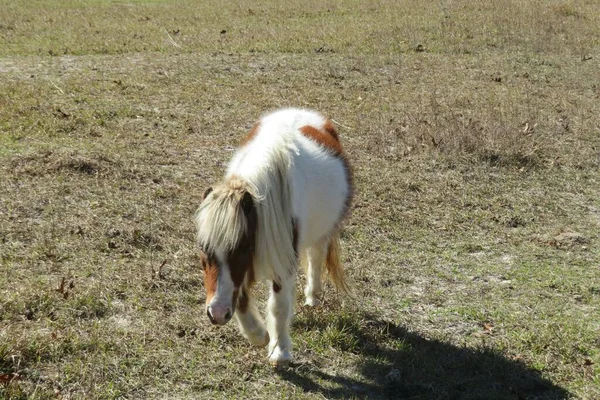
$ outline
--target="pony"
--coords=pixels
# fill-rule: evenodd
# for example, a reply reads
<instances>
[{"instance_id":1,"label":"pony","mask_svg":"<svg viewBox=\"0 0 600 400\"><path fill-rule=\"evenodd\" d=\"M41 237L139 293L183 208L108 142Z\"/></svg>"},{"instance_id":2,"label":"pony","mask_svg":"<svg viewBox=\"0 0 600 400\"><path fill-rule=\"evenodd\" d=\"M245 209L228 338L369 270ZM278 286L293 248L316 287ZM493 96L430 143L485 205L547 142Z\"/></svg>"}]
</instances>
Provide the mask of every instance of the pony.
<instances>
[{"instance_id":1,"label":"pony","mask_svg":"<svg viewBox=\"0 0 600 400\"><path fill-rule=\"evenodd\" d=\"M289 331L294 309L295 287L300 255L305 254L307 261L307 282L304 292L306 306L316 306L321 303L323 290L323 265L338 291L348 292L348 286L339 257L339 235L342 221L347 213L353 196L353 188L351 168L340 143L339 136L332 122L316 112L302 109L290 108L278 110L264 116L256 123L232 157L222 182L213 188L207 188L195 216L200 262L204 272L204 284L206 291L206 314L213 325L224 325L234 317L242 334L255 346L268 347L268 358L272 365L284 364L292 360L292 343ZM252 298L252 285L259 280L270 281L265 325Z\"/></svg>"}]
</instances>

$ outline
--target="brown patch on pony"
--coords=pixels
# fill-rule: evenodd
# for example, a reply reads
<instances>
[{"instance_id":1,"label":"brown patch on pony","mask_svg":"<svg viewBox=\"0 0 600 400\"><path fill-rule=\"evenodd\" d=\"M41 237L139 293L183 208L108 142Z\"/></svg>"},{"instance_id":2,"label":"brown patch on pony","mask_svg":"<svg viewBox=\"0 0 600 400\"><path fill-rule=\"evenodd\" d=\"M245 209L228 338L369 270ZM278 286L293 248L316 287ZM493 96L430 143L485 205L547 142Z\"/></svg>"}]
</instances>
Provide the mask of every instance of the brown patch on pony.
<instances>
[{"instance_id":1,"label":"brown patch on pony","mask_svg":"<svg viewBox=\"0 0 600 400\"><path fill-rule=\"evenodd\" d=\"M337 140L339 141L339 136L335 127L331 120L326 120L325 125L324 123L323 129Z\"/></svg>"},{"instance_id":2,"label":"brown patch on pony","mask_svg":"<svg viewBox=\"0 0 600 400\"><path fill-rule=\"evenodd\" d=\"M254 125L242 141L241 145L243 146L250 142L257 134L259 130L260 126L260 122L256 122Z\"/></svg>"},{"instance_id":3,"label":"brown patch on pony","mask_svg":"<svg viewBox=\"0 0 600 400\"><path fill-rule=\"evenodd\" d=\"M239 297L237 299L237 308L240 312L244 313L247 311L249 304L249 295L248 291L249 289L245 287L242 287L241 290Z\"/></svg>"},{"instance_id":4,"label":"brown patch on pony","mask_svg":"<svg viewBox=\"0 0 600 400\"><path fill-rule=\"evenodd\" d=\"M303 135L329 150L337 157L341 155L343 151L336 132L335 136L330 133L318 129L314 127L309 125L305 125L299 129Z\"/></svg>"},{"instance_id":5,"label":"brown patch on pony","mask_svg":"<svg viewBox=\"0 0 600 400\"><path fill-rule=\"evenodd\" d=\"M247 219L247 230L241 238L236 248L229 252L226 256L227 265L229 266L232 280L236 288L241 287L246 277L249 282L254 282L254 268L253 264L255 248L256 235L258 220L256 209L252 204L248 209L244 211Z\"/></svg>"},{"instance_id":6,"label":"brown patch on pony","mask_svg":"<svg viewBox=\"0 0 600 400\"><path fill-rule=\"evenodd\" d=\"M275 293L279 293L281 291L282 287L277 282L273 281L273 289Z\"/></svg>"},{"instance_id":7,"label":"brown patch on pony","mask_svg":"<svg viewBox=\"0 0 600 400\"><path fill-rule=\"evenodd\" d=\"M206 293L206 304L208 305L216 292L217 288L217 283L219 271L219 267L217 262L214 258L209 256L202 251L200 255L201 262L204 272L204 282Z\"/></svg>"}]
</instances>

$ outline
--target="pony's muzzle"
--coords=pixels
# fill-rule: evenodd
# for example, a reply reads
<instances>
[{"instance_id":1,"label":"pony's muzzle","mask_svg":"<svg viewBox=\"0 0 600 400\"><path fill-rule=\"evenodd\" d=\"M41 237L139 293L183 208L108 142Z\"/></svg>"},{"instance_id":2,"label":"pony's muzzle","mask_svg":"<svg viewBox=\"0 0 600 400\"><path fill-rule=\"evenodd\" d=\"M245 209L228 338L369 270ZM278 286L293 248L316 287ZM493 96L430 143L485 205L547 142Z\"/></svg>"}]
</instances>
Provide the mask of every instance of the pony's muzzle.
<instances>
[{"instance_id":1,"label":"pony's muzzle","mask_svg":"<svg viewBox=\"0 0 600 400\"><path fill-rule=\"evenodd\" d=\"M233 314L231 308L227 307L218 307L208 306L206 309L207 315L210 321L214 325L223 325L227 323L231 319Z\"/></svg>"}]
</instances>

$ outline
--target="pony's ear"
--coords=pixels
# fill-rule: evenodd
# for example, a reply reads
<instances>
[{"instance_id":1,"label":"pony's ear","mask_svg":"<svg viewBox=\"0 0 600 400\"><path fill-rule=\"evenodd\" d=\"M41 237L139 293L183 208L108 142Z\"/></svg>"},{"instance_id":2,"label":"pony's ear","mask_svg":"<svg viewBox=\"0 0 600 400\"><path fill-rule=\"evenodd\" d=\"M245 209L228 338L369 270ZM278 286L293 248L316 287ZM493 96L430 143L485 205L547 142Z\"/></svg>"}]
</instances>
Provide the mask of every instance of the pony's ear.
<instances>
[{"instance_id":1,"label":"pony's ear","mask_svg":"<svg viewBox=\"0 0 600 400\"><path fill-rule=\"evenodd\" d=\"M250 193L246 191L243 196L240 202L241 207L245 215L248 216L249 214L252 210L254 206L253 198L252 197Z\"/></svg>"},{"instance_id":2,"label":"pony's ear","mask_svg":"<svg viewBox=\"0 0 600 400\"><path fill-rule=\"evenodd\" d=\"M203 195L203 196L202 200L206 199L206 197L214 190L212 189L214 188L210 187L206 189Z\"/></svg>"}]
</instances>

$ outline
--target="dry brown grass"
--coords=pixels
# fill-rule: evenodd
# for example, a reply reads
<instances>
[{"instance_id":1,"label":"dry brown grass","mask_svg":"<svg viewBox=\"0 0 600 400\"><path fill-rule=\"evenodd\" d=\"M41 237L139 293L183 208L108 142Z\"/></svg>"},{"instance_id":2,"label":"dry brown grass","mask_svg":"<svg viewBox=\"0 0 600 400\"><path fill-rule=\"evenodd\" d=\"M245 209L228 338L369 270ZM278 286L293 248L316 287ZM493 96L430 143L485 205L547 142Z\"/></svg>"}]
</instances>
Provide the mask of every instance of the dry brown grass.
<instances>
[{"instance_id":1,"label":"dry brown grass","mask_svg":"<svg viewBox=\"0 0 600 400\"><path fill-rule=\"evenodd\" d=\"M598 65L600 29L598 4L583 1L421 2L269 2L260 6L243 2L47 2L0 2L0 341L0 397L13 398L531 398L600 397L599 165L600 134ZM264 351L250 348L231 325L220 329L210 326L202 311L204 293L194 251L192 215L205 188L219 178L236 144L263 111L291 104L318 109L336 120L355 170L357 197L342 237L343 259L357 299L341 298L330 288L324 306L314 310L298 307L293 335L298 363L276 372L266 364Z\"/></svg>"}]
</instances>

